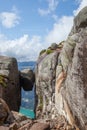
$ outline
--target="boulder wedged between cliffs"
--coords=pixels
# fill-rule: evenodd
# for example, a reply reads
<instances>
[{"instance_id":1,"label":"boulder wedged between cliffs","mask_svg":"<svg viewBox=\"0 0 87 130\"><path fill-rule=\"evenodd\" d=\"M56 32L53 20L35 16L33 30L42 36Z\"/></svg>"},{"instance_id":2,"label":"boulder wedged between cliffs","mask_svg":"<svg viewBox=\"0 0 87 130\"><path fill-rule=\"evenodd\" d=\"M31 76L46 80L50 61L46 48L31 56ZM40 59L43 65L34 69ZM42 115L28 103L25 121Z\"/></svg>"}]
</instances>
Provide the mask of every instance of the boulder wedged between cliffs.
<instances>
[{"instance_id":1,"label":"boulder wedged between cliffs","mask_svg":"<svg viewBox=\"0 0 87 130\"><path fill-rule=\"evenodd\" d=\"M23 87L24 90L27 91L31 91L33 88L35 80L35 75L33 71L34 70L29 69L25 69L21 71L20 72L20 86Z\"/></svg>"},{"instance_id":2,"label":"boulder wedged between cliffs","mask_svg":"<svg viewBox=\"0 0 87 130\"><path fill-rule=\"evenodd\" d=\"M19 111L21 103L21 88L22 88L27 91L31 91L33 88L34 83L35 81L35 77L34 72L30 69L23 70L20 72L19 73L17 61L15 58L4 56L0 56L0 98L4 99L8 105L10 109L10 110Z\"/></svg>"},{"instance_id":3,"label":"boulder wedged between cliffs","mask_svg":"<svg viewBox=\"0 0 87 130\"><path fill-rule=\"evenodd\" d=\"M35 98L36 104L35 108L36 114L36 123L35 120L29 120L31 121L24 119L27 117L21 117L21 121L18 126L16 125L13 126L17 129L22 130L26 128L32 130L36 128L39 130L40 129L46 129L50 130L54 129L59 130L63 129L70 130L87 130L87 7L84 7L78 14L74 19L74 24L71 31L66 40L58 44L53 43L50 47L46 49L41 51L39 56L37 62L35 73L35 91L36 93ZM17 68L17 64L15 59L13 58L0 57L1 61L0 60L1 75L0 82L1 80L0 94L1 98L3 98L11 109L13 109L18 110L20 103L21 95L20 97L21 88L19 78L19 72ZM32 89L32 84L29 82L27 82L28 79L26 75L29 73L25 71L21 73L22 78L21 82L25 88L24 84L30 84L30 87L23 89L28 90ZM42 124L41 120L47 122L44 122L48 124ZM6 113L4 113L3 120L5 119ZM13 101L9 101L12 97L13 95ZM34 81L31 77L29 80ZM31 125L34 123L34 126ZM20 125L22 126L20 128L19 125ZM14 70L13 68L15 68L15 72ZM28 123L23 123L26 122Z\"/></svg>"}]
</instances>

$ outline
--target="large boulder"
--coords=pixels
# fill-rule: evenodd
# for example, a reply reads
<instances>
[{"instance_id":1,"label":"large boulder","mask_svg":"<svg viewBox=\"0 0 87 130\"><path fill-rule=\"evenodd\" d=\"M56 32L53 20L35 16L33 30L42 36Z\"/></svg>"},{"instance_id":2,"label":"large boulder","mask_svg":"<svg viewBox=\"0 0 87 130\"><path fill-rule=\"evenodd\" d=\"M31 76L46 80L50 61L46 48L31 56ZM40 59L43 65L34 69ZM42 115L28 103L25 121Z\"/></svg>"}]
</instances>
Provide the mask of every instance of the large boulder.
<instances>
[{"instance_id":1,"label":"large boulder","mask_svg":"<svg viewBox=\"0 0 87 130\"><path fill-rule=\"evenodd\" d=\"M20 72L20 82L21 88L22 86L25 91L29 91L33 89L33 87L35 80L35 75L33 71L34 70L29 69L25 69L21 71Z\"/></svg>"},{"instance_id":2,"label":"large boulder","mask_svg":"<svg viewBox=\"0 0 87 130\"><path fill-rule=\"evenodd\" d=\"M62 115L64 115L67 120L72 126L76 128L76 130L87 130L87 7L85 7L85 8L81 10L74 20L74 25L72 29L70 34L67 39L62 50L58 59L60 62L60 63L58 63L56 70L56 78L55 97L55 104L59 114ZM61 65L60 64L61 62Z\"/></svg>"},{"instance_id":3,"label":"large boulder","mask_svg":"<svg viewBox=\"0 0 87 130\"><path fill-rule=\"evenodd\" d=\"M8 106L4 100L0 98L0 126L7 123L8 124L10 124L14 122L14 116L13 115L10 111L10 110Z\"/></svg>"},{"instance_id":4,"label":"large boulder","mask_svg":"<svg viewBox=\"0 0 87 130\"><path fill-rule=\"evenodd\" d=\"M21 90L19 80L19 73L16 59L14 58L12 58L4 56L0 56L0 97L4 99L8 105L11 110L19 111L20 106L21 102Z\"/></svg>"},{"instance_id":5,"label":"large boulder","mask_svg":"<svg viewBox=\"0 0 87 130\"><path fill-rule=\"evenodd\" d=\"M42 123L38 122L40 123L36 123L29 129L32 130L36 130L34 129L41 130L50 130L50 125L45 123Z\"/></svg>"},{"instance_id":6,"label":"large boulder","mask_svg":"<svg viewBox=\"0 0 87 130\"><path fill-rule=\"evenodd\" d=\"M56 43L52 43L50 47L50 49L54 50L58 48L58 45Z\"/></svg>"},{"instance_id":7,"label":"large boulder","mask_svg":"<svg viewBox=\"0 0 87 130\"><path fill-rule=\"evenodd\" d=\"M78 29L87 27L87 6L83 8L75 18L74 20L74 24L75 30L79 30Z\"/></svg>"}]
</instances>

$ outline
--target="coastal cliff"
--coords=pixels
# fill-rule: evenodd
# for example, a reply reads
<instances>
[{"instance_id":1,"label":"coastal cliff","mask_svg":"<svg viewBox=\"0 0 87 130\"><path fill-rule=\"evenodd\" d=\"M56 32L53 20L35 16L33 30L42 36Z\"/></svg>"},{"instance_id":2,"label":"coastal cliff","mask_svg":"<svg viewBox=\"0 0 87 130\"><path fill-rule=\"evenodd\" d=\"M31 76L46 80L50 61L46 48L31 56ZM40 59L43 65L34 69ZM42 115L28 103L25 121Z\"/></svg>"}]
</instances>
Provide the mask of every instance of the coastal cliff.
<instances>
[{"instance_id":1,"label":"coastal cliff","mask_svg":"<svg viewBox=\"0 0 87 130\"><path fill-rule=\"evenodd\" d=\"M86 130L87 128L87 101L87 7L86 7L80 11L78 15L74 18L74 24L70 33L67 39L63 44L63 48L59 52L59 48L56 46L55 50L50 47L50 53L47 53L48 49L42 52L38 59L37 63L36 72L36 93L38 102L37 105L37 109L36 113L37 117L42 118L55 118L58 114L64 116L71 126L77 130Z\"/></svg>"}]
</instances>

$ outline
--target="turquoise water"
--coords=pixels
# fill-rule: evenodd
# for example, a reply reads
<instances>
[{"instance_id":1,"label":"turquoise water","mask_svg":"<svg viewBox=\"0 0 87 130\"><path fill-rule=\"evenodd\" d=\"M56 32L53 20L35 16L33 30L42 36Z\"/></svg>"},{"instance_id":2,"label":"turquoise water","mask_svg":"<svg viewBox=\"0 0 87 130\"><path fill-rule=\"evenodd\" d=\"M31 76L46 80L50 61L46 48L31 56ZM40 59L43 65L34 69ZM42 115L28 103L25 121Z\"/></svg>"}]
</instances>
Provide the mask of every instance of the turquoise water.
<instances>
[{"instance_id":1,"label":"turquoise water","mask_svg":"<svg viewBox=\"0 0 87 130\"><path fill-rule=\"evenodd\" d=\"M35 115L33 111L34 109L34 103L35 105L34 100L35 100L34 97L35 99L34 94L34 86L32 91L24 91L22 88L21 95L21 104L20 111L19 112L28 117L32 119L34 119ZM28 61L30 62L18 62L18 69L21 70L28 68L32 68L30 69L34 70L36 62Z\"/></svg>"},{"instance_id":2,"label":"turquoise water","mask_svg":"<svg viewBox=\"0 0 87 130\"><path fill-rule=\"evenodd\" d=\"M31 110L21 107L19 112L24 115L32 119L36 118L35 117L35 115L33 111L34 110Z\"/></svg>"}]
</instances>

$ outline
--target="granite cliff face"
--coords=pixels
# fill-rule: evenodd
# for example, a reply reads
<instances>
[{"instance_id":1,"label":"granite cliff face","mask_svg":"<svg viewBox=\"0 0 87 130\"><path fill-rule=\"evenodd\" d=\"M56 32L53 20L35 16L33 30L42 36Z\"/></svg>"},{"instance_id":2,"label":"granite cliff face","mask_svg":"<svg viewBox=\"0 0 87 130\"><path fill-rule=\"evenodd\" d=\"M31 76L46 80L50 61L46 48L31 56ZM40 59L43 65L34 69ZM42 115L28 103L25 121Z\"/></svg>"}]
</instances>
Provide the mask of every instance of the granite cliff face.
<instances>
[{"instance_id":1,"label":"granite cliff face","mask_svg":"<svg viewBox=\"0 0 87 130\"><path fill-rule=\"evenodd\" d=\"M64 46L58 59L61 63L61 66L62 70L59 74L60 68L59 62L56 71L56 78L55 97L55 101L56 107L59 113L59 114L63 114L69 122L70 124L79 129L84 130L82 129L86 130L87 128L87 89L87 50L87 7L84 8L84 9L80 11L78 15L75 17L74 21L74 25L65 43L64 42ZM62 79L62 83L60 84L58 84L59 79L58 79L60 76L60 80ZM64 75L65 73L66 77L67 78L63 79L62 78Z\"/></svg>"},{"instance_id":2,"label":"granite cliff face","mask_svg":"<svg viewBox=\"0 0 87 130\"><path fill-rule=\"evenodd\" d=\"M85 8L81 10L74 20L74 24L72 29L67 39L64 43L61 51L60 53L59 48L56 47L56 49L51 49L51 53L47 54L47 50L39 56L37 64L36 73L36 95L38 96L37 111L36 110L37 117L46 118L55 118L55 114L59 114L64 116L71 126L77 130L87 130L87 7L85 7ZM38 114L41 112L41 115Z\"/></svg>"},{"instance_id":3,"label":"granite cliff face","mask_svg":"<svg viewBox=\"0 0 87 130\"><path fill-rule=\"evenodd\" d=\"M56 114L55 111L55 88L56 74L56 70L58 57L62 47L63 42L59 45L55 44L55 43L50 46L52 47L50 47L46 50L41 52L39 58L37 62L36 75L36 95L38 96L38 100L36 116L38 117L47 118L45 119L54 118L55 114ZM37 97L36 98L37 100ZM39 115L40 114L42 115Z\"/></svg>"}]
</instances>

